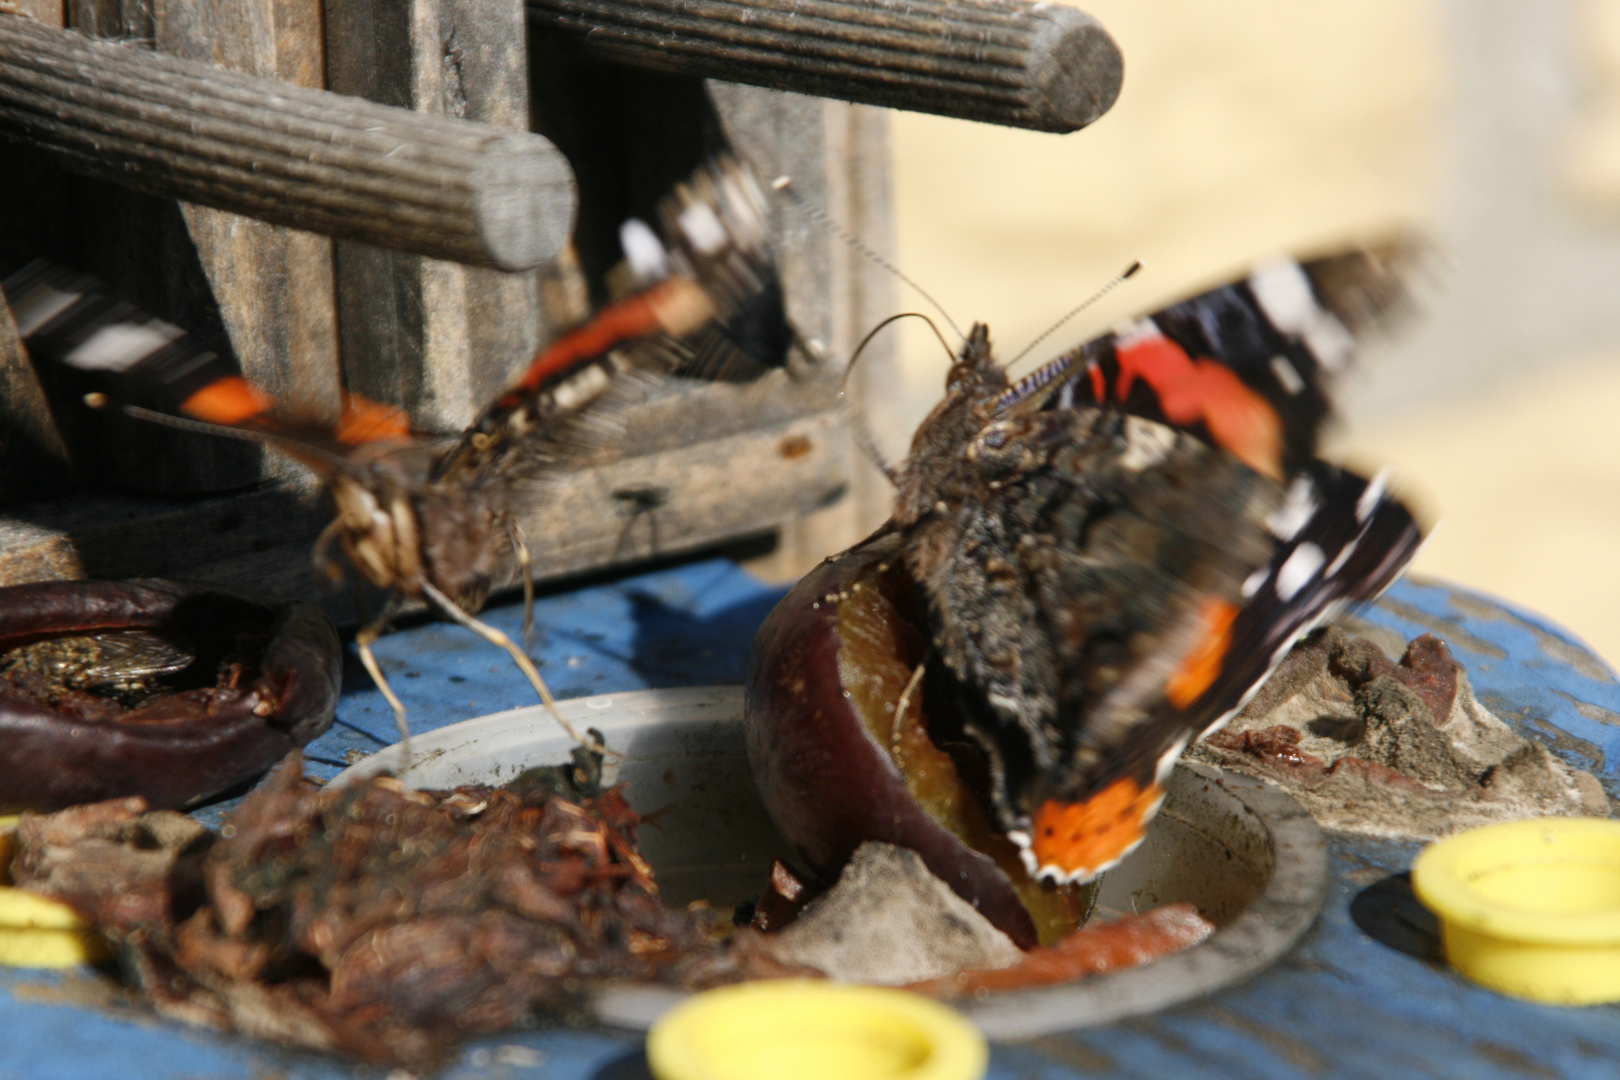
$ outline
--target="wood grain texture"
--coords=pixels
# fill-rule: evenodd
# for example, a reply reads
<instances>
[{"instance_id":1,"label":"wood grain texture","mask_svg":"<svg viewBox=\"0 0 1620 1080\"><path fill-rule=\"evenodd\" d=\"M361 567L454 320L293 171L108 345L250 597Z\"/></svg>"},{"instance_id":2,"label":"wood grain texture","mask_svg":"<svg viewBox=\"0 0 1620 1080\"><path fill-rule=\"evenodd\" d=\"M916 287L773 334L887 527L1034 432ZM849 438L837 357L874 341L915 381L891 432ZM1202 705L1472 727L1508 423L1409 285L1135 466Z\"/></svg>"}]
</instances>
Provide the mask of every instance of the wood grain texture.
<instances>
[{"instance_id":1,"label":"wood grain texture","mask_svg":"<svg viewBox=\"0 0 1620 1080\"><path fill-rule=\"evenodd\" d=\"M66 445L52 418L46 397L22 344L10 308L0 302L0 503L22 498L43 496L53 488L65 487L72 471Z\"/></svg>"},{"instance_id":2,"label":"wood grain texture","mask_svg":"<svg viewBox=\"0 0 1620 1080\"><path fill-rule=\"evenodd\" d=\"M947 0L526 0L530 20L549 31L569 35L579 46L617 62L846 100L1047 131L1070 132L1096 120L1110 108L1119 92L1123 71L1121 52L1092 16L1059 4L1001 0L954 3Z\"/></svg>"},{"instance_id":3,"label":"wood grain texture","mask_svg":"<svg viewBox=\"0 0 1620 1080\"><path fill-rule=\"evenodd\" d=\"M340 242L337 247L337 283L345 377L350 390L403 406L422 430L458 432L507 384L535 352L545 329L536 274L501 274L359 243ZM394 0L327 0L327 83L333 91L416 112L427 122L444 124L449 117L513 131L512 138L529 138L527 56L520 0L414 0L403 8ZM571 225L576 201L571 186L544 209L565 230Z\"/></svg>"},{"instance_id":4,"label":"wood grain texture","mask_svg":"<svg viewBox=\"0 0 1620 1080\"><path fill-rule=\"evenodd\" d=\"M541 136L405 113L124 45L100 44L17 17L0 16L0 134L45 146L64 167L136 188L329 235L351 237L469 263L513 269L532 267L554 255L566 238L572 198L566 164ZM157 36L186 41L187 30L178 23ZM273 37L286 26L268 19L261 31Z\"/></svg>"},{"instance_id":5,"label":"wood grain texture","mask_svg":"<svg viewBox=\"0 0 1620 1080\"><path fill-rule=\"evenodd\" d=\"M181 211L244 375L272 392L287 408L316 420L336 421L342 407L331 239L199 204L182 204ZM167 0L153 28L155 46L165 54L217 65L229 70L318 90L324 88L324 45L319 0L240 0L227 6L209 0Z\"/></svg>"},{"instance_id":6,"label":"wood grain texture","mask_svg":"<svg viewBox=\"0 0 1620 1080\"><path fill-rule=\"evenodd\" d=\"M840 418L821 412L703 442L605 461L550 482L521 518L539 580L675 554L745 535L767 532L777 524L837 499L845 489L848 465ZM340 621L356 621L353 594L319 578L311 562L312 541L327 519L316 489L288 481L258 492L179 505L128 499L105 499L21 508L9 519L0 519L0 585L52 579L170 576L257 588L285 598L316 600ZM648 510L633 496L639 490L658 490L664 504Z\"/></svg>"}]
</instances>

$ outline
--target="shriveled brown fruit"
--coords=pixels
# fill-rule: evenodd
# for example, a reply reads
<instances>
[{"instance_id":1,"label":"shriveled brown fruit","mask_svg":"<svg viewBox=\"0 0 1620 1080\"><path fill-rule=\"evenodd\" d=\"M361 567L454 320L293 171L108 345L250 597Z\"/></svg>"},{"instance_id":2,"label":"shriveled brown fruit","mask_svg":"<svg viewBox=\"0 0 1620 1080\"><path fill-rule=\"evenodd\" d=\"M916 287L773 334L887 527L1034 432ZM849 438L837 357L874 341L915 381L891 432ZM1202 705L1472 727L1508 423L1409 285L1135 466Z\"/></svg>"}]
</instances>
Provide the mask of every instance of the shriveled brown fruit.
<instances>
[{"instance_id":1,"label":"shriveled brown fruit","mask_svg":"<svg viewBox=\"0 0 1620 1080\"><path fill-rule=\"evenodd\" d=\"M1093 886L1051 888L1029 878L1011 842L996 832L966 773L973 764L941 748L930 735L960 730L947 695L931 694L926 617L898 555L898 536L878 536L812 570L775 608L756 636L746 700L749 755L757 787L776 824L815 873L831 882L862 841L879 840L915 850L930 870L1023 949L1057 940L1081 924L1092 903Z\"/></svg>"},{"instance_id":2,"label":"shriveled brown fruit","mask_svg":"<svg viewBox=\"0 0 1620 1080\"><path fill-rule=\"evenodd\" d=\"M290 750L305 745L330 725L340 689L342 652L334 627L317 607L219 586L149 579L125 581L42 582L0 589L0 746L0 807L46 810L107 799L140 796L153 808L183 807L264 772ZM153 662L149 655L166 647L170 654Z\"/></svg>"}]
</instances>

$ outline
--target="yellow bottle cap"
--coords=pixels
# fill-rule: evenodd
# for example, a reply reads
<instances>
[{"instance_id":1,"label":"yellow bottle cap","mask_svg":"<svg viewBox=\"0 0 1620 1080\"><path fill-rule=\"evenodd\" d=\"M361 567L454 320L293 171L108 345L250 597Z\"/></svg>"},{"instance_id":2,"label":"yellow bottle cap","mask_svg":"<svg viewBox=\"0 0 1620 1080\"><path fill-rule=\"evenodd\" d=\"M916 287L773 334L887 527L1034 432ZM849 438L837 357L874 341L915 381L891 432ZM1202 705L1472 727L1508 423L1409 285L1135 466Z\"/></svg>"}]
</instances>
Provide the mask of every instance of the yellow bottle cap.
<instances>
[{"instance_id":1,"label":"yellow bottle cap","mask_svg":"<svg viewBox=\"0 0 1620 1080\"><path fill-rule=\"evenodd\" d=\"M737 985L699 994L670 1010L650 1030L647 1047L649 1063L658 1080L865 1080L977 1080L985 1074L989 1053L983 1036L957 1012L933 1000L906 991L805 980L781 980Z\"/></svg>"},{"instance_id":2,"label":"yellow bottle cap","mask_svg":"<svg viewBox=\"0 0 1620 1080\"><path fill-rule=\"evenodd\" d=\"M108 956L104 941L66 905L16 888L0 887L0 965L39 968L69 967Z\"/></svg>"},{"instance_id":3,"label":"yellow bottle cap","mask_svg":"<svg viewBox=\"0 0 1620 1080\"><path fill-rule=\"evenodd\" d=\"M1414 861L1411 881L1417 897L1440 917L1443 947L1448 961L1465 976L1499 992L1544 1002L1570 1005L1620 1001L1620 821L1591 818L1542 818L1483 826L1431 844Z\"/></svg>"}]
</instances>

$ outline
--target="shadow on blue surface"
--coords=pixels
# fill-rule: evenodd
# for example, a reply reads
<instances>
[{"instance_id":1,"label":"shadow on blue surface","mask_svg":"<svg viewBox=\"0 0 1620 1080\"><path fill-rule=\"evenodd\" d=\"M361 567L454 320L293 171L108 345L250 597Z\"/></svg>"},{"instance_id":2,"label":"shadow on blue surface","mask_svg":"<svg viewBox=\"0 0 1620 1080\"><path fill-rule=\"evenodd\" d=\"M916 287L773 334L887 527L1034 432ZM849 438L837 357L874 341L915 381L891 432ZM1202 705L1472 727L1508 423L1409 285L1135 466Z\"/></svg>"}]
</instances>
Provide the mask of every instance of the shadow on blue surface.
<instances>
[{"instance_id":1,"label":"shadow on blue surface","mask_svg":"<svg viewBox=\"0 0 1620 1080\"><path fill-rule=\"evenodd\" d=\"M1351 899L1348 909L1350 920L1366 935L1388 947L1430 964L1443 965L1438 918L1420 903L1411 887L1410 872L1403 871L1386 877L1364 888Z\"/></svg>"},{"instance_id":2,"label":"shadow on blue surface","mask_svg":"<svg viewBox=\"0 0 1620 1080\"><path fill-rule=\"evenodd\" d=\"M635 1050L608 1062L592 1075L588 1080L654 1080L643 1047Z\"/></svg>"},{"instance_id":3,"label":"shadow on blue surface","mask_svg":"<svg viewBox=\"0 0 1620 1080\"><path fill-rule=\"evenodd\" d=\"M631 591L627 594L635 627L628 664L651 688L696 685L698 679L714 684L735 684L746 682L749 656L755 633L782 594L768 592L701 616L667 602L664 598L647 592Z\"/></svg>"}]
</instances>

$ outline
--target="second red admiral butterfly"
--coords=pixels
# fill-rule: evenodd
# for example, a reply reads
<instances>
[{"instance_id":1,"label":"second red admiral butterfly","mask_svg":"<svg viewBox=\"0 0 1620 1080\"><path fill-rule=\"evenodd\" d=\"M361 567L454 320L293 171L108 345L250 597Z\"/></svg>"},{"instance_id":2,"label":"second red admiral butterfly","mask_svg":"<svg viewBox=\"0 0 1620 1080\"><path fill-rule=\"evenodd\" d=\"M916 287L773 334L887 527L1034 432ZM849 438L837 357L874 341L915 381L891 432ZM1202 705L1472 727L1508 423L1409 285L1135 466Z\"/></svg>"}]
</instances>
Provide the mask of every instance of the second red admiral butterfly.
<instances>
[{"instance_id":1,"label":"second red admiral butterfly","mask_svg":"<svg viewBox=\"0 0 1620 1080\"><path fill-rule=\"evenodd\" d=\"M526 654L501 632L473 617L512 554L528 580L528 556L512 503L526 484L577 459L599 440L603 407L642 381L678 369L690 355L674 341L728 317L766 285L772 272L764 234L765 199L745 166L728 156L706 164L660 204L658 230L632 219L620 231L626 261L610 278L625 287L622 295L539 353L522 377L447 448L443 440L413 434L400 410L351 395L336 426L313 424L280 410L272 398L178 328L108 294L98 283L45 262L30 264L3 284L29 350L79 369L111 372L161 390L179 413L214 429L264 440L308 466L325 482L337 514L317 545L317 564L330 568L325 552L336 542L363 577L395 596L421 600L508 651L556 715L551 694ZM362 660L394 710L405 735L404 708L383 677L370 650L390 611L356 635Z\"/></svg>"},{"instance_id":2,"label":"second red admiral butterfly","mask_svg":"<svg viewBox=\"0 0 1620 1080\"><path fill-rule=\"evenodd\" d=\"M991 808L1033 875L1060 882L1088 881L1135 848L1161 802L1168 773L1188 743L1217 729L1245 703L1298 637L1351 601L1371 599L1393 582L1421 546L1422 529L1379 477L1368 480L1315 457L1332 373L1347 363L1357 338L1401 304L1412 245L1400 241L1303 262L1280 261L1100 337L1013 383L993 357L986 327L975 325L946 379L946 395L919 428L898 479L894 515L878 535L901 534L904 563L926 599L934 654L944 662L969 735L987 759Z\"/></svg>"}]
</instances>

